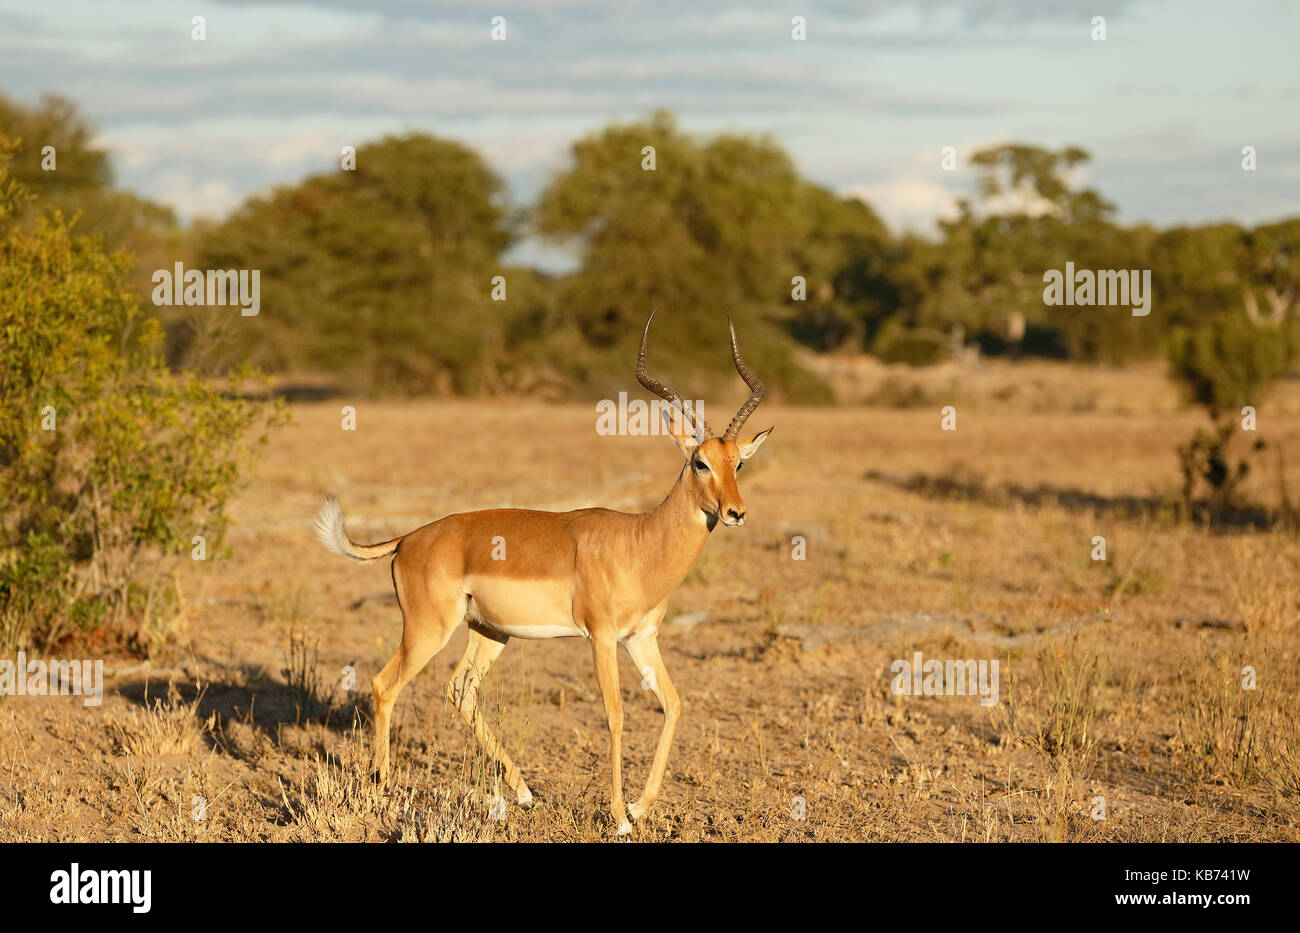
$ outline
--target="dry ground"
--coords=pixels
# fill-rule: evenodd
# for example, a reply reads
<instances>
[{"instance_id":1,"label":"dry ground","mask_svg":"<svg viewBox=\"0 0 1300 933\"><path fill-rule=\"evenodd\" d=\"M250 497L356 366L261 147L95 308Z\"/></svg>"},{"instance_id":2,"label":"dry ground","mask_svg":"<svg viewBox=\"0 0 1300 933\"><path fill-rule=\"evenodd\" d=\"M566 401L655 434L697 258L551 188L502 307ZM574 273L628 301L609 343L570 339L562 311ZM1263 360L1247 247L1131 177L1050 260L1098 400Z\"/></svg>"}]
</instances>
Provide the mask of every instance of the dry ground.
<instances>
[{"instance_id":1,"label":"dry ground","mask_svg":"<svg viewBox=\"0 0 1300 933\"><path fill-rule=\"evenodd\" d=\"M686 706L659 806L635 829L638 840L1300 840L1300 666L1300 542L1286 532L1208 531L1154 511L1115 512L1112 499L1169 497L1179 485L1174 450L1198 425L1154 368L1120 375L1057 365L852 372L852 393L877 405L812 411L765 405L753 420L777 429L741 482L750 517L744 529L719 529L671 604L660 644ZM487 681L491 714L540 803L490 818L497 782L440 690L465 641L463 629L399 700L395 722L396 781L383 793L365 782L369 679L395 649L401 632L386 560L362 566L326 554L310 531L322 493L341 499L357 539L384 539L451 512L490 506L650 508L671 486L681 460L664 437L598 437L592 408L503 403L357 401L357 431L340 430L340 400L299 405L236 506L228 556L182 568L183 607L168 645L150 662L110 657L107 699L95 710L68 698L0 702L0 838L7 840L255 840L422 839L593 840L609 838L607 735L585 641L512 642ZM1002 702L988 709L971 697L894 697L889 664L918 650L928 658L999 658ZM1300 387L1286 386L1262 406L1259 435L1271 444L1246 492L1262 502L1278 501L1280 447L1300 461ZM623 658L627 797L639 796L662 717ZM957 406L958 430L940 431L940 406ZM1091 560L1094 535L1107 538L1107 561ZM345 666L356 667L358 691L339 687ZM1257 689L1241 689L1244 665L1256 669ZM792 559L794 537L806 539L806 560ZM1300 465L1286 467L1291 490L1300 490Z\"/></svg>"}]
</instances>

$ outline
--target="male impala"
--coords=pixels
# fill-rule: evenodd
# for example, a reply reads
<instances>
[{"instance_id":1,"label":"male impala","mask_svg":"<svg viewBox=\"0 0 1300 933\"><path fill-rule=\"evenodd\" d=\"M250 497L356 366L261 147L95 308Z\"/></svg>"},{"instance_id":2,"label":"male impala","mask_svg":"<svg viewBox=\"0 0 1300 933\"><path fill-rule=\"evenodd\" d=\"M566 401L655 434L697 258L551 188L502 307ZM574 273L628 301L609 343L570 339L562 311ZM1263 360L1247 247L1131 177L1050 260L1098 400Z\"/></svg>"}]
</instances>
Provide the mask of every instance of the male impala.
<instances>
[{"instance_id":1,"label":"male impala","mask_svg":"<svg viewBox=\"0 0 1300 933\"><path fill-rule=\"evenodd\" d=\"M665 501L649 512L634 515L595 507L562 513L516 509L495 509L450 515L388 542L358 546L345 534L343 512L333 500L325 500L318 517L316 533L329 550L361 561L394 554L392 577L404 621L402 647L374 678L376 767L381 781L388 773L390 716L400 692L447 642L463 620L470 626L468 646L446 687L447 696L474 730L478 742L501 765L520 806L530 807L534 799L525 781L477 710L480 680L512 636L531 640L577 635L589 639L611 739L612 767L611 811L620 836L631 831L628 815L638 820L657 800L681 704L661 658L656 637L671 594L692 567L715 525L743 526L746 511L735 481L742 462L755 454L772 428L737 442L738 433L765 395L765 386L745 367L731 326L733 362L752 393L719 438L689 402L647 373L646 350L652 313L643 333L636 372L639 383L672 405L682 417L663 420L687 460ZM659 700L666 717L644 793L626 813L622 794L620 740L623 719L616 652L620 641Z\"/></svg>"}]
</instances>

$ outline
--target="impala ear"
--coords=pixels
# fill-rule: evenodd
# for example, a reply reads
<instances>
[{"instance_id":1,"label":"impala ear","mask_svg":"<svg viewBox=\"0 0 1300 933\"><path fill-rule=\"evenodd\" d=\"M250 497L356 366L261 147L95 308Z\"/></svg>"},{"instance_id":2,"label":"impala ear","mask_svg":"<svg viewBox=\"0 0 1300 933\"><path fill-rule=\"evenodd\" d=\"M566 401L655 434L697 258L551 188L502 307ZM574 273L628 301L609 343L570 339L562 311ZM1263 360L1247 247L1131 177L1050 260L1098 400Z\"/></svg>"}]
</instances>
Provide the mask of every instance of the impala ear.
<instances>
[{"instance_id":1,"label":"impala ear","mask_svg":"<svg viewBox=\"0 0 1300 933\"><path fill-rule=\"evenodd\" d=\"M685 429L685 419L680 417L674 419L665 408L660 408L660 412L663 422L663 432L673 439L685 457L689 460L694 450L703 442Z\"/></svg>"},{"instance_id":2,"label":"impala ear","mask_svg":"<svg viewBox=\"0 0 1300 933\"><path fill-rule=\"evenodd\" d=\"M746 460L753 456L772 431L774 427L769 428L752 436L747 440L738 443L740 458Z\"/></svg>"}]
</instances>

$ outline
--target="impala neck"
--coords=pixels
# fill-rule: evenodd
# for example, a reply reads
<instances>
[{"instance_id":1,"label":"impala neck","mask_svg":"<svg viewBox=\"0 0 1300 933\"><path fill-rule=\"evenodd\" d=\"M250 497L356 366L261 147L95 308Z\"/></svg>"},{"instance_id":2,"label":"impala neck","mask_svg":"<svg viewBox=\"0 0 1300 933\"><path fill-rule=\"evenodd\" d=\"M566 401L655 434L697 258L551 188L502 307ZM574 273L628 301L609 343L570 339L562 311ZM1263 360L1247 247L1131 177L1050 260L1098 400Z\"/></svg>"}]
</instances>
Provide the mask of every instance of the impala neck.
<instances>
[{"instance_id":1,"label":"impala neck","mask_svg":"<svg viewBox=\"0 0 1300 933\"><path fill-rule=\"evenodd\" d=\"M665 499L654 509L643 514L640 532L643 540L643 551L649 562L657 569L669 592L682 581L700 554L716 521L715 516L705 516L689 486L688 470L684 466L675 484Z\"/></svg>"}]
</instances>

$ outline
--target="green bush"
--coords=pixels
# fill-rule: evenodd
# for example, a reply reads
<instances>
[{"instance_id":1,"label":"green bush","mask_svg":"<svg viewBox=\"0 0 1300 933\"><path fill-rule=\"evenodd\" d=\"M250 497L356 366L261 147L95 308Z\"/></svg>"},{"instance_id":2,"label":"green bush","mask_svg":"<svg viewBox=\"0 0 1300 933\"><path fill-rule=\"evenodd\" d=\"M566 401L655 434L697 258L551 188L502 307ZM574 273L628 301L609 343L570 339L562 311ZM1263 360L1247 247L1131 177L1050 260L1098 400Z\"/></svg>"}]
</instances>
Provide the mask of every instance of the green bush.
<instances>
[{"instance_id":1,"label":"green bush","mask_svg":"<svg viewBox=\"0 0 1300 933\"><path fill-rule=\"evenodd\" d=\"M1290 327L1266 327L1253 324L1242 312L1217 314L1195 328L1175 328L1167 347L1171 376L1183 386L1189 400L1205 408L1213 424L1211 430L1200 429L1192 440L1178 449L1184 482L1183 497L1190 507L1204 484L1214 506L1229 506L1236 489L1250 469L1245 459L1232 464L1228 451L1245 406L1258 407L1272 382L1286 373L1294 354L1294 336Z\"/></svg>"},{"instance_id":2,"label":"green bush","mask_svg":"<svg viewBox=\"0 0 1300 933\"><path fill-rule=\"evenodd\" d=\"M913 367L929 366L949 359L951 355L948 339L941 333L927 329L907 329L896 321L890 321L883 326L872 344L872 353L884 363L904 363Z\"/></svg>"},{"instance_id":3,"label":"green bush","mask_svg":"<svg viewBox=\"0 0 1300 933\"><path fill-rule=\"evenodd\" d=\"M0 144L0 389L6 411L0 421L0 649L47 648L67 636L99 627L124 641L154 624L149 611L178 554L191 551L193 537L203 535L210 555L226 527L225 509L258 442L257 432L279 418L278 408L223 395L191 375L170 373L161 359L161 332L125 281L129 258L106 253L97 240L78 235L58 213L28 230L10 221L14 202L23 195L4 179L4 145Z\"/></svg>"},{"instance_id":4,"label":"green bush","mask_svg":"<svg viewBox=\"0 0 1300 933\"><path fill-rule=\"evenodd\" d=\"M1205 407L1213 420L1218 421L1222 415L1238 412L1242 406L1259 404L1270 383L1285 373L1290 364L1293 350L1293 340L1289 329L1256 326L1243 313L1223 313L1194 328L1177 328L1171 336L1168 355L1172 373L1186 388L1192 401Z\"/></svg>"}]
</instances>

